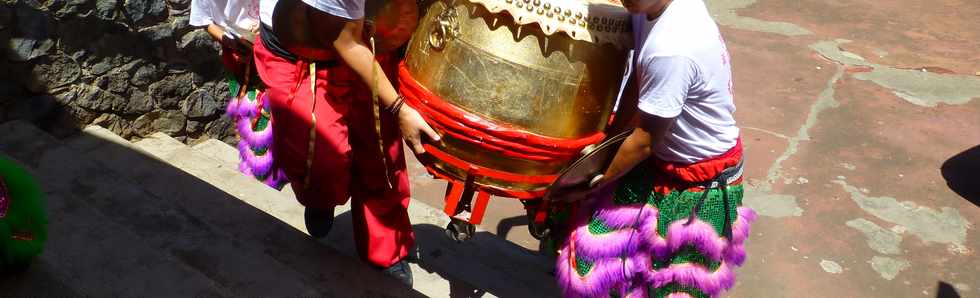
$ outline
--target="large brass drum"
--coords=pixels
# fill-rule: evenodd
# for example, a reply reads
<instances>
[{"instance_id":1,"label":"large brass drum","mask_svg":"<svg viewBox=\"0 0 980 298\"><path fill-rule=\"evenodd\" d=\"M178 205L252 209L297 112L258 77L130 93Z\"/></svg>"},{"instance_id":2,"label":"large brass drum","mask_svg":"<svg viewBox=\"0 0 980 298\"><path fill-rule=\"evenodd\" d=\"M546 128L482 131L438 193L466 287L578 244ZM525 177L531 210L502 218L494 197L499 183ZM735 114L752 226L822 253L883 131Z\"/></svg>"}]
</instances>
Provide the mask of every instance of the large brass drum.
<instances>
[{"instance_id":1,"label":"large brass drum","mask_svg":"<svg viewBox=\"0 0 980 298\"><path fill-rule=\"evenodd\" d=\"M609 119L622 80L630 36L627 12L620 7L606 4L599 9L592 3L580 1L497 0L438 0L429 6L409 44L406 56L406 68L420 85L450 104L508 128L546 137L571 140L593 137L603 131ZM434 145L439 150L471 164L513 174L542 177L556 174L576 157L543 161L517 158L489 150L472 141L444 135L443 141ZM539 192L549 183L510 180L478 176L473 178L478 185L508 190ZM468 170L436 158L431 165L458 180L466 180ZM561 31L562 27L576 29Z\"/></svg>"}]
</instances>

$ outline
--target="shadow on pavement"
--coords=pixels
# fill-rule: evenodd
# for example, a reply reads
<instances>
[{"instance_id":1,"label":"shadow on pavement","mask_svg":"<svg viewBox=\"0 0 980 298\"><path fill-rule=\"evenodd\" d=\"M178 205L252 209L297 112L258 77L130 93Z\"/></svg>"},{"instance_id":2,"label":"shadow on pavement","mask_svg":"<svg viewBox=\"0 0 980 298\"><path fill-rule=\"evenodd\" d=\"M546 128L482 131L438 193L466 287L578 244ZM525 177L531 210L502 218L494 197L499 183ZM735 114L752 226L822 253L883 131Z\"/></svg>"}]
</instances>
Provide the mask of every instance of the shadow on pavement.
<instances>
[{"instance_id":1,"label":"shadow on pavement","mask_svg":"<svg viewBox=\"0 0 980 298\"><path fill-rule=\"evenodd\" d=\"M483 297L486 293L499 297L557 297L558 292L552 276L548 271L552 263L551 259L503 240L491 233L479 230L470 241L459 243L452 240L445 234L445 227L426 223L416 223L412 226L416 236L415 250L410 255L410 261L428 273L439 276L425 276L416 271L414 276L416 288L425 280L435 278L445 280L449 285L436 281L429 286L448 288L448 297ZM351 227L351 213L347 211L336 215L335 222L328 238L336 248L351 256L356 256ZM507 255L507 251L518 254L519 256Z\"/></svg>"},{"instance_id":2,"label":"shadow on pavement","mask_svg":"<svg viewBox=\"0 0 980 298\"><path fill-rule=\"evenodd\" d=\"M941 172L949 188L968 201L972 203L976 206L980 207L980 177L980 148L980 144L952 157L941 166Z\"/></svg>"},{"instance_id":3,"label":"shadow on pavement","mask_svg":"<svg viewBox=\"0 0 980 298\"><path fill-rule=\"evenodd\" d=\"M501 238L506 239L511 230L515 227L520 226L528 226L528 220L527 216L523 215L519 215L500 220L496 228L496 234Z\"/></svg>"},{"instance_id":4,"label":"shadow on pavement","mask_svg":"<svg viewBox=\"0 0 980 298\"><path fill-rule=\"evenodd\" d=\"M955 287L946 282L940 281L937 286L937 298L959 298L961 297L956 290Z\"/></svg>"},{"instance_id":5,"label":"shadow on pavement","mask_svg":"<svg viewBox=\"0 0 980 298\"><path fill-rule=\"evenodd\" d=\"M264 296L282 287L282 294L349 297L419 297L423 296L364 264L314 240L304 233L202 180L143 152L84 132L62 141L33 129L14 129L6 124L0 124L6 133L0 140L0 153L11 157L29 169L37 178L46 195L49 224L49 236L43 253L27 271L16 275L0 276L0 296L29 297L117 296L170 295Z\"/></svg>"}]
</instances>

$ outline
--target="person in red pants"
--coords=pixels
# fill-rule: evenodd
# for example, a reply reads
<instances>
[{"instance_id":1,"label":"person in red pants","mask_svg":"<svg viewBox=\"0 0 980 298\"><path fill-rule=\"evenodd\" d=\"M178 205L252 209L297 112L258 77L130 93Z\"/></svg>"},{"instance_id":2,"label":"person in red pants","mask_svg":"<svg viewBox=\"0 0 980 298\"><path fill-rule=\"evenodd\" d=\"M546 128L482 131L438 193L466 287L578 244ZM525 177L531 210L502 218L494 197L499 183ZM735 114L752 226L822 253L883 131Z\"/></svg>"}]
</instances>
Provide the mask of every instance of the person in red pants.
<instances>
[{"instance_id":1,"label":"person in red pants","mask_svg":"<svg viewBox=\"0 0 980 298\"><path fill-rule=\"evenodd\" d=\"M360 257L411 287L411 272L405 260L415 240L407 210L410 194L402 143L403 136L417 154L422 154L421 134L436 142L440 138L413 108L402 104L401 97L385 74L394 73L399 57L386 54L376 59L364 38L364 0L262 0L260 38L254 48L256 68L266 86L275 120L273 147L274 158L284 170L300 203L306 207L307 229L313 237L325 237L332 224L334 207L351 199L355 241ZM375 87L380 104L373 100L371 87Z\"/></svg>"}]
</instances>

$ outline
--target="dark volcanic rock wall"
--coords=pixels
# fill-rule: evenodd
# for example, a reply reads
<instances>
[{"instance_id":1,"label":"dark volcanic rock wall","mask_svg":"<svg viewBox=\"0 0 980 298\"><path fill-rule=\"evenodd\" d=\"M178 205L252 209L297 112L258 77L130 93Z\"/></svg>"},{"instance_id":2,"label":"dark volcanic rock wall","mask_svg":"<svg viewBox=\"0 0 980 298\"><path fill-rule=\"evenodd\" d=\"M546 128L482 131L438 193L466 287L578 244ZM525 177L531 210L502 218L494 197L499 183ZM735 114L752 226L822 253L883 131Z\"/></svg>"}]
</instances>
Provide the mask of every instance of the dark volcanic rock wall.
<instances>
[{"instance_id":1,"label":"dark volcanic rock wall","mask_svg":"<svg viewBox=\"0 0 980 298\"><path fill-rule=\"evenodd\" d=\"M71 129L92 123L106 127L127 138L137 138L160 130L188 143L210 137L234 142L233 126L221 111L227 99L227 89L219 56L219 48L203 30L188 27L189 0L0 0L0 45L3 51L0 57L0 122L16 119L30 120L56 134L70 133Z\"/></svg>"}]
</instances>

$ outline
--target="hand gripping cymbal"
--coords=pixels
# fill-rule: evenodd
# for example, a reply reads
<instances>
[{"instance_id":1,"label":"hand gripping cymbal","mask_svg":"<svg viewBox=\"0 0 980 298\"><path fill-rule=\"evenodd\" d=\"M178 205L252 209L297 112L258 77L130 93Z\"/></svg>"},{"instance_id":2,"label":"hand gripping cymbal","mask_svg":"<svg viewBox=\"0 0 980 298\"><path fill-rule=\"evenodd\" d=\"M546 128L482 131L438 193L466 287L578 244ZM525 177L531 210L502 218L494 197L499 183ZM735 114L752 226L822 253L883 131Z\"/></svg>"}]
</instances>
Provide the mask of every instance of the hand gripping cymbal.
<instances>
[{"instance_id":1,"label":"hand gripping cymbal","mask_svg":"<svg viewBox=\"0 0 980 298\"><path fill-rule=\"evenodd\" d=\"M560 196L560 193L567 188L582 187L594 188L611 162L621 145L633 130L628 130L604 141L602 143L591 145L583 149L582 156L577 160L560 172L559 177L549 186L543 199L555 202L562 202L569 203L581 198L572 198Z\"/></svg>"}]
</instances>

